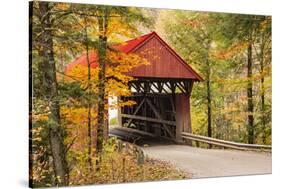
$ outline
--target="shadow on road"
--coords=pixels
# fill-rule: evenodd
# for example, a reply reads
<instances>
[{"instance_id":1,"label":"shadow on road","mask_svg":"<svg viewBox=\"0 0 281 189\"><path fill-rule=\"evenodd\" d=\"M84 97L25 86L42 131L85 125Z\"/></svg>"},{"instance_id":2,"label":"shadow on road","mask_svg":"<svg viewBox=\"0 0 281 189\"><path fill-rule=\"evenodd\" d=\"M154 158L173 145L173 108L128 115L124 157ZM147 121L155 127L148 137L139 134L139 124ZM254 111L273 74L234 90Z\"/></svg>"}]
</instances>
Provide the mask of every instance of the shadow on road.
<instances>
[{"instance_id":1,"label":"shadow on road","mask_svg":"<svg viewBox=\"0 0 281 189\"><path fill-rule=\"evenodd\" d=\"M145 146L152 146L167 145L171 145L176 144L174 141L160 137L155 136L148 134L144 133L146 132L142 132L132 129L125 128L119 127L112 127L114 128L110 128L109 133L110 136L115 136L120 139L126 141L133 143L142 147Z\"/></svg>"}]
</instances>

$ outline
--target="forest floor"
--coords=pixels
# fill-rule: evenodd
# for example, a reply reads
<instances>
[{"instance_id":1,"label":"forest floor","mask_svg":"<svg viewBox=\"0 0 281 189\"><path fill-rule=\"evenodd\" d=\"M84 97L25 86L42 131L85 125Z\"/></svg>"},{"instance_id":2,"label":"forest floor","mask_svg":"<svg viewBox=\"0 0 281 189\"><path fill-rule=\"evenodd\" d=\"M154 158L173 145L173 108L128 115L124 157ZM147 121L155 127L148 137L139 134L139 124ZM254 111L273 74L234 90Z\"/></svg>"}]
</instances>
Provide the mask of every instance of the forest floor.
<instances>
[{"instance_id":1,"label":"forest floor","mask_svg":"<svg viewBox=\"0 0 281 189\"><path fill-rule=\"evenodd\" d=\"M272 170L272 160L271 153L262 152L244 151L233 150L211 149L196 148L184 145L177 145L172 142L161 139L161 140L154 138L150 136L145 136L140 133L129 133L123 130L114 129L110 132L115 134L114 135L130 137L137 139L136 143L142 147L144 151L147 156L153 158L166 161L170 163L176 167L181 169L187 172L192 174L192 178L218 177L225 176L251 175L258 174L271 174Z\"/></svg>"}]
</instances>

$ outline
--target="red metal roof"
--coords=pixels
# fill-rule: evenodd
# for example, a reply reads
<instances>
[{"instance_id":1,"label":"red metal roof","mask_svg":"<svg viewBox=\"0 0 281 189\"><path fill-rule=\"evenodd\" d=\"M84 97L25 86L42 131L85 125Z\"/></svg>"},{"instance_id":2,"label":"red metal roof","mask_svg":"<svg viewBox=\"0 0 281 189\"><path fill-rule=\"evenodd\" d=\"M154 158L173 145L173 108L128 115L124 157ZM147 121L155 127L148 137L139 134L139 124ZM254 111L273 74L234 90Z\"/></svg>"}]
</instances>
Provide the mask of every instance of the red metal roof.
<instances>
[{"instance_id":1,"label":"red metal roof","mask_svg":"<svg viewBox=\"0 0 281 189\"><path fill-rule=\"evenodd\" d=\"M151 33L144 35L141 36L137 38L126 41L124 43L120 44L114 46L114 48L122 52L127 53L128 53L141 43L144 41L154 33L152 31ZM83 53L80 57L76 58L73 62L69 63L66 67L66 72L71 69L76 65L88 66L87 65L87 58L86 53ZM96 68L98 65L97 56L96 52L90 50L89 55L90 64L92 68Z\"/></svg>"},{"instance_id":2,"label":"red metal roof","mask_svg":"<svg viewBox=\"0 0 281 189\"><path fill-rule=\"evenodd\" d=\"M67 72L73 68L77 65L81 65L86 67L88 65L87 62L87 58L86 53L84 53L79 57L77 58L72 62L67 65L65 69L65 72ZM98 58L96 53L94 51L90 51L89 53L89 57L90 65L92 68L96 68L98 65L97 58Z\"/></svg>"},{"instance_id":3,"label":"red metal roof","mask_svg":"<svg viewBox=\"0 0 281 189\"><path fill-rule=\"evenodd\" d=\"M178 55L156 32L152 32L147 34L131 40L129 40L121 44L113 46L113 47L122 52L127 53L133 53L140 54L141 52L150 48L154 48L149 55L142 55L151 63L148 65L142 65L133 69L128 75L138 78L140 77L159 78L167 78L188 79L192 79L196 81L200 81L204 80ZM66 66L66 71L72 68L76 65L80 65L87 66L87 58L85 53ZM90 51L89 56L90 63L92 68L98 67L97 55L94 51ZM153 59L156 55L160 58L157 60Z\"/></svg>"},{"instance_id":4,"label":"red metal roof","mask_svg":"<svg viewBox=\"0 0 281 189\"><path fill-rule=\"evenodd\" d=\"M132 50L146 40L151 36L152 36L154 32L150 32L152 33L149 33L145 35L143 35L137 38L129 40L121 44L115 46L115 48L122 52L127 53L131 52Z\"/></svg>"}]
</instances>

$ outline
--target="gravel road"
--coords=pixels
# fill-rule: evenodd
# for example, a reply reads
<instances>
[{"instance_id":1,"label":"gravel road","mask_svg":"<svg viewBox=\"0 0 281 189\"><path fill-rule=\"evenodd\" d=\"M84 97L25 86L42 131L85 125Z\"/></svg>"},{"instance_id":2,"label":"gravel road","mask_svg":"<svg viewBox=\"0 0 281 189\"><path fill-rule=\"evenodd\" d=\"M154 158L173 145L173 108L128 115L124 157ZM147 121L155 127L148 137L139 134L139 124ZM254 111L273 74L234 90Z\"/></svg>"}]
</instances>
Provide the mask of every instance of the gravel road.
<instances>
[{"instance_id":1,"label":"gravel road","mask_svg":"<svg viewBox=\"0 0 281 189\"><path fill-rule=\"evenodd\" d=\"M175 165L175 166L192 174L194 179L195 178L213 177L224 176L248 175L257 174L271 174L272 170L272 166L271 162L272 158L270 153L230 150L205 149L190 147L191 146L175 145L164 145L162 146L157 146L143 147L145 154L151 157L167 161Z\"/></svg>"}]
</instances>

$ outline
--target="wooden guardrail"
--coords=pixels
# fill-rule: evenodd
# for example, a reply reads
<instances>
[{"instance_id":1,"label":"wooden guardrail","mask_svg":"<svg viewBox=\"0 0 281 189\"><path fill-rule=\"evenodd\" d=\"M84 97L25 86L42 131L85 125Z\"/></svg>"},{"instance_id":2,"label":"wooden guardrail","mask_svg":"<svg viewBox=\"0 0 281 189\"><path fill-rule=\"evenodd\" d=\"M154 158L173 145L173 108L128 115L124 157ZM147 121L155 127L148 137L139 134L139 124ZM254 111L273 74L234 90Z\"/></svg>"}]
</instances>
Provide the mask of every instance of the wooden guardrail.
<instances>
[{"instance_id":1,"label":"wooden guardrail","mask_svg":"<svg viewBox=\"0 0 281 189\"><path fill-rule=\"evenodd\" d=\"M250 144L240 143L228 141L222 140L204 136L192 134L190 133L182 132L182 137L185 139L193 141L201 142L209 144L226 148L228 148L240 150L252 150L267 151L271 151L272 147L270 145L266 145Z\"/></svg>"}]
</instances>

